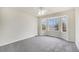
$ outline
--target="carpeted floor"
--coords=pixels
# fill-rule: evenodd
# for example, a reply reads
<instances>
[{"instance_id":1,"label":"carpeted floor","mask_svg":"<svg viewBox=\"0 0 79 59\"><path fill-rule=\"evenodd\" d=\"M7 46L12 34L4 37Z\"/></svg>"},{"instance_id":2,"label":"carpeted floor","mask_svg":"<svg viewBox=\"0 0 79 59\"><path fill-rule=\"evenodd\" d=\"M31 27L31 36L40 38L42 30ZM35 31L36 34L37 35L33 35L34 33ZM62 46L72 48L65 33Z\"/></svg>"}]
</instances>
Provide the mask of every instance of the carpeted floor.
<instances>
[{"instance_id":1,"label":"carpeted floor","mask_svg":"<svg viewBox=\"0 0 79 59\"><path fill-rule=\"evenodd\" d=\"M44 36L38 36L36 37L35 37L27 39L20 41L10 44L0 47L0 52L78 52L77 48L75 44L75 43L70 42L60 39L52 37Z\"/></svg>"}]
</instances>

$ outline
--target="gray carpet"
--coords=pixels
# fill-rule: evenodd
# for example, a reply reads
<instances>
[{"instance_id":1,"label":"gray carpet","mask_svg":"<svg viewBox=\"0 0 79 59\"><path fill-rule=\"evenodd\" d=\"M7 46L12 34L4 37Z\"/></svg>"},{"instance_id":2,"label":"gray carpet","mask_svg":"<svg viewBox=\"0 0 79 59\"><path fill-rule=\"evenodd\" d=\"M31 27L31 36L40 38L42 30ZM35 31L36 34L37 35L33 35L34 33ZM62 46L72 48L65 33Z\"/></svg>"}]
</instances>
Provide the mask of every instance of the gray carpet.
<instances>
[{"instance_id":1,"label":"gray carpet","mask_svg":"<svg viewBox=\"0 0 79 59\"><path fill-rule=\"evenodd\" d=\"M52 37L44 36L39 36L35 37L23 40L10 44L0 47L0 52L78 52L77 48L75 44L75 43L70 42L60 39Z\"/></svg>"}]
</instances>

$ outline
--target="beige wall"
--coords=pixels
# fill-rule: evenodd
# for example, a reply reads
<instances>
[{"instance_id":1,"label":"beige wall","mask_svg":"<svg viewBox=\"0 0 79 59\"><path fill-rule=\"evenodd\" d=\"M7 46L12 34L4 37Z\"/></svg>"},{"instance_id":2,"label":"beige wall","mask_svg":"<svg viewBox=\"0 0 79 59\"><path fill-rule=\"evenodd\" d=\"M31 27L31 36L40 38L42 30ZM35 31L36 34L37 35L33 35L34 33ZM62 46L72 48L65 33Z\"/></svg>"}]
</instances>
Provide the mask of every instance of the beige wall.
<instances>
[{"instance_id":1,"label":"beige wall","mask_svg":"<svg viewBox=\"0 0 79 59\"><path fill-rule=\"evenodd\" d=\"M1 21L0 26L0 46L14 42L20 40L26 39L30 37L32 37L36 35L37 35L37 19L33 16L30 14L28 14L28 13L21 10L21 11L16 8L0 8L0 23Z\"/></svg>"},{"instance_id":2,"label":"beige wall","mask_svg":"<svg viewBox=\"0 0 79 59\"><path fill-rule=\"evenodd\" d=\"M71 10L62 11L64 12L59 12L52 14L40 17L40 19L52 17L60 16L67 15L69 17L68 24L68 41L73 41L74 43L75 39L75 10L73 9L69 9ZM60 37L60 32L46 32L46 34L50 35L54 35Z\"/></svg>"},{"instance_id":3,"label":"beige wall","mask_svg":"<svg viewBox=\"0 0 79 59\"><path fill-rule=\"evenodd\" d=\"M76 28L75 32L76 38L76 42L75 40L78 50L79 48L79 8L76 8L75 11L75 17L76 15L75 22L75 28Z\"/></svg>"}]
</instances>

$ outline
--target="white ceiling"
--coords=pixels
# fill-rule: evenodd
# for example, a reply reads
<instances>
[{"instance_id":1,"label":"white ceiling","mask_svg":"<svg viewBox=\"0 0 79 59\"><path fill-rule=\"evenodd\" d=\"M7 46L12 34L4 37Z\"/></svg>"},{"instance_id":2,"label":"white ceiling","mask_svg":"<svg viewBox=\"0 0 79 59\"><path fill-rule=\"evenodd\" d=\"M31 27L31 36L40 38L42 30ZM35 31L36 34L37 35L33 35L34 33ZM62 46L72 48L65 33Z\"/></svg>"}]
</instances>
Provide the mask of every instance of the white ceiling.
<instances>
[{"instance_id":1,"label":"white ceiling","mask_svg":"<svg viewBox=\"0 0 79 59\"><path fill-rule=\"evenodd\" d=\"M32 15L37 16L38 14L39 7L19 7L17 8L18 7L14 8L17 9L19 11L26 12ZM69 9L73 9L70 7L44 7L44 8L46 11L45 15L54 13L64 11Z\"/></svg>"},{"instance_id":2,"label":"white ceiling","mask_svg":"<svg viewBox=\"0 0 79 59\"><path fill-rule=\"evenodd\" d=\"M64 11L69 9L73 9L69 7L47 7L45 8L47 11L48 12L45 14L49 14L59 12Z\"/></svg>"}]
</instances>

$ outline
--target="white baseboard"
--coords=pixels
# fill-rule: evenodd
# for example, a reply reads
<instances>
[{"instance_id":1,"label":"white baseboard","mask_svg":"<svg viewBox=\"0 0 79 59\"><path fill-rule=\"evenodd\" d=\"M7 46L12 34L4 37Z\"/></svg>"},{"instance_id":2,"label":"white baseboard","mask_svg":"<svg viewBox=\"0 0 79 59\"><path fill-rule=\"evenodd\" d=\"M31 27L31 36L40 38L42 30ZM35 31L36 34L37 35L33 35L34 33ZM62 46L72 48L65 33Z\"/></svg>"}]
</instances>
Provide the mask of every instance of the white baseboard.
<instances>
[{"instance_id":1,"label":"white baseboard","mask_svg":"<svg viewBox=\"0 0 79 59\"><path fill-rule=\"evenodd\" d=\"M19 39L10 41L2 44L0 44L0 46L4 46L15 42L27 39L38 35L36 34L32 35L31 35L27 37L27 36Z\"/></svg>"},{"instance_id":2,"label":"white baseboard","mask_svg":"<svg viewBox=\"0 0 79 59\"><path fill-rule=\"evenodd\" d=\"M75 41L78 51L79 49L79 40L77 40Z\"/></svg>"}]
</instances>

